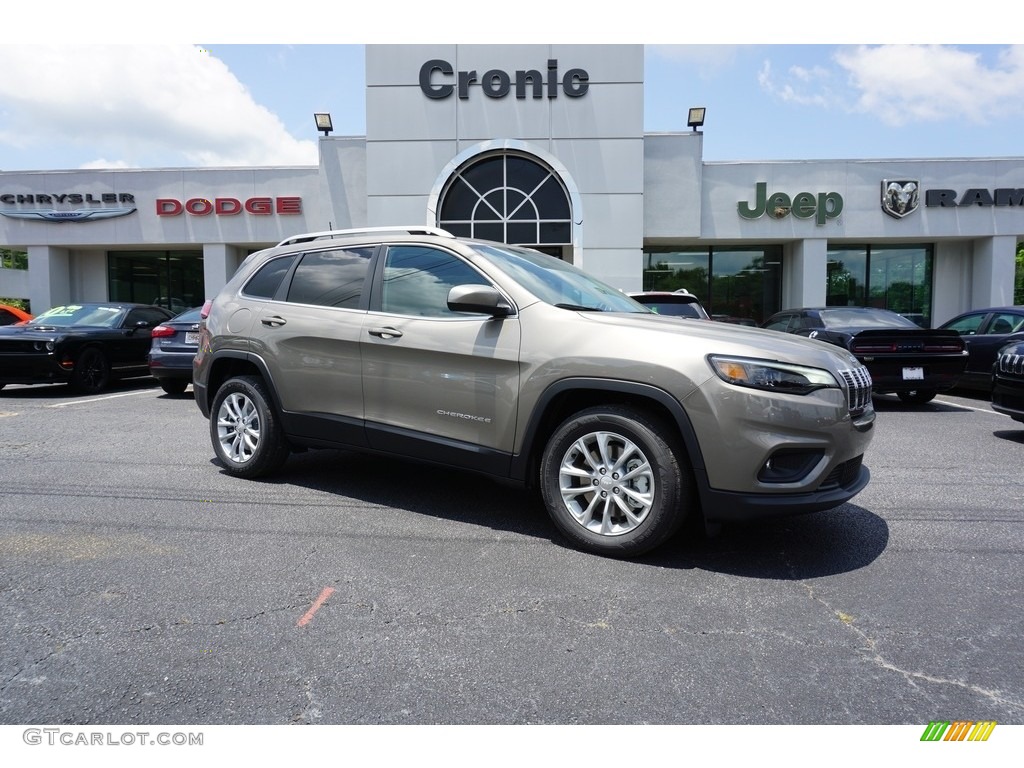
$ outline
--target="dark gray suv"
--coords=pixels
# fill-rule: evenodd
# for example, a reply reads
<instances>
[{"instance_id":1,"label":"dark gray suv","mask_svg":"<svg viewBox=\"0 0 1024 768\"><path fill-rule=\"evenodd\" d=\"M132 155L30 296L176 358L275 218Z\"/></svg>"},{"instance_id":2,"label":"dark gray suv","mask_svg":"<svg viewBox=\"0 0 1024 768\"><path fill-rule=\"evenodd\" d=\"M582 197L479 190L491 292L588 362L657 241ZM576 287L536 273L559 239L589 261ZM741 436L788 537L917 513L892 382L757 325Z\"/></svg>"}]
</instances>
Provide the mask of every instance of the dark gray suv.
<instances>
[{"instance_id":1,"label":"dark gray suv","mask_svg":"<svg viewBox=\"0 0 1024 768\"><path fill-rule=\"evenodd\" d=\"M866 486L869 474L861 459L874 433L870 375L854 357L833 345L757 329L662 316L565 262L529 249L458 238L428 226L325 232L298 236L250 256L205 311L194 369L195 401L209 423L215 457L234 476L253 478L279 469L292 450L319 447L358 449L434 462L512 479L537 488L554 523L575 545L600 554L634 557L663 543L690 520L713 528L723 521L824 510L843 504Z\"/></svg>"}]
</instances>

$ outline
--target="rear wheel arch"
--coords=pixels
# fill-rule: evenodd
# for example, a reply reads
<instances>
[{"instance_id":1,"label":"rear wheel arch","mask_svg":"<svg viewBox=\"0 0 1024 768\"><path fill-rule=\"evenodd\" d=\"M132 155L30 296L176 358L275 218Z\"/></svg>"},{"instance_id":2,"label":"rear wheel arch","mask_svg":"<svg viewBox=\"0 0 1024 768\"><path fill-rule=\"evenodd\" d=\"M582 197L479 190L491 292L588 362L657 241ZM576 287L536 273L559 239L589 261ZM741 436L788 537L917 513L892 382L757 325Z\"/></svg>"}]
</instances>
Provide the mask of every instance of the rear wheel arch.
<instances>
[{"instance_id":1,"label":"rear wheel arch","mask_svg":"<svg viewBox=\"0 0 1024 768\"><path fill-rule=\"evenodd\" d=\"M273 380L265 363L261 358L242 352L238 353L228 352L219 355L210 363L209 372L206 378L207 391L211 400L215 397L217 392L224 383L230 379L245 376L257 377L263 380L266 393L274 408L280 413L280 403Z\"/></svg>"}]
</instances>

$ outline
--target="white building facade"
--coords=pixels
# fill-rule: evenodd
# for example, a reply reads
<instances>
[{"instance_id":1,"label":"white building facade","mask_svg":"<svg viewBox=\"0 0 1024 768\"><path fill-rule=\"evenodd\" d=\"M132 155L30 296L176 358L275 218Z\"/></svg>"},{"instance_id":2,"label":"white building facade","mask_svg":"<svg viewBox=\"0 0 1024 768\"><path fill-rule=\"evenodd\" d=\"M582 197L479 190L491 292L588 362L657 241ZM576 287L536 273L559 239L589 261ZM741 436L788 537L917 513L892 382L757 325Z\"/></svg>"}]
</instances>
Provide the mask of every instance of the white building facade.
<instances>
[{"instance_id":1,"label":"white building facade","mask_svg":"<svg viewBox=\"0 0 1024 768\"><path fill-rule=\"evenodd\" d=\"M27 297L35 313L64 302L118 300L156 302L177 308L197 305L216 293L247 254L303 231L428 223L458 234L539 247L626 291L685 287L699 295L712 313L757 322L786 307L838 304L885 306L937 324L968 308L1013 304L1016 246L1024 235L1024 158L924 160L843 160L764 162L703 162L701 132L643 134L643 47L630 45L370 45L366 47L366 137L322 137L317 167L0 172L0 247L28 252L28 270L0 269L0 296Z\"/></svg>"}]
</instances>

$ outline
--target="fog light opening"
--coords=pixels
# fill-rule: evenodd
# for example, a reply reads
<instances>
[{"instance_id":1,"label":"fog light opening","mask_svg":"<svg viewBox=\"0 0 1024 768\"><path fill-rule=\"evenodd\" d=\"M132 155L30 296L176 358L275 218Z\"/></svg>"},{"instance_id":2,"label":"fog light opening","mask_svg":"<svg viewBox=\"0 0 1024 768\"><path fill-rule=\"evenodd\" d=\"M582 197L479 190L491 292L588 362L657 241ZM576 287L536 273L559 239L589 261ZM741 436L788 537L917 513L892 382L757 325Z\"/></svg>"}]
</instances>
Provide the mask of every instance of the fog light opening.
<instances>
[{"instance_id":1,"label":"fog light opening","mask_svg":"<svg viewBox=\"0 0 1024 768\"><path fill-rule=\"evenodd\" d=\"M824 455L822 451L803 449L782 449L771 455L762 466L757 476L759 481L765 483L792 483L801 481L809 474L820 461Z\"/></svg>"}]
</instances>

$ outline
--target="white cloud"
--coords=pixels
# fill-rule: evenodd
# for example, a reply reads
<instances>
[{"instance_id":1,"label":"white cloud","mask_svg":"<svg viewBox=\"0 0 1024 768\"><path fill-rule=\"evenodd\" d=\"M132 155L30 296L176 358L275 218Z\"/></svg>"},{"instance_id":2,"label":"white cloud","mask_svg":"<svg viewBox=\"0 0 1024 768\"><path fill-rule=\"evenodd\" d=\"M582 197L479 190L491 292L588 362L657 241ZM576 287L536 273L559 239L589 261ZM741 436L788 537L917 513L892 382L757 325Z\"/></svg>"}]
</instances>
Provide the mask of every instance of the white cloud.
<instances>
[{"instance_id":1,"label":"white cloud","mask_svg":"<svg viewBox=\"0 0 1024 768\"><path fill-rule=\"evenodd\" d=\"M837 68L791 66L780 76L776 75L771 61L765 61L757 77L762 89L785 102L874 115L886 125L894 126L948 120L965 121L980 124L1024 112L1024 46L990 47L991 61L987 63L982 53L948 45L866 45L839 48L832 58Z\"/></svg>"},{"instance_id":2,"label":"white cloud","mask_svg":"<svg viewBox=\"0 0 1024 768\"><path fill-rule=\"evenodd\" d=\"M810 67L790 66L781 80L777 80L770 60L765 60L758 74L758 81L761 88L781 100L789 103L822 107L827 109L841 106L842 98L834 92L834 74L825 67L817 66Z\"/></svg>"},{"instance_id":3,"label":"white cloud","mask_svg":"<svg viewBox=\"0 0 1024 768\"><path fill-rule=\"evenodd\" d=\"M896 126L914 122L954 119L983 124L993 119L1021 113L1024 99L1024 47L1014 46L1001 50L995 64L987 65L979 53L941 45L889 45L876 47L862 46L840 50L835 57L836 62L848 73L851 84L859 94L854 108L858 111L876 113L885 123Z\"/></svg>"},{"instance_id":4,"label":"white cloud","mask_svg":"<svg viewBox=\"0 0 1024 768\"><path fill-rule=\"evenodd\" d=\"M0 141L24 148L50 143L89 147L110 156L103 167L314 165L318 162L316 142L296 139L287 132L279 118L253 100L252 96L220 60L194 45L154 45L138 46L116 45L92 46L0 46Z\"/></svg>"}]
</instances>

